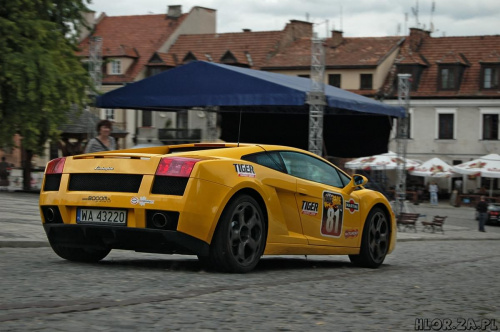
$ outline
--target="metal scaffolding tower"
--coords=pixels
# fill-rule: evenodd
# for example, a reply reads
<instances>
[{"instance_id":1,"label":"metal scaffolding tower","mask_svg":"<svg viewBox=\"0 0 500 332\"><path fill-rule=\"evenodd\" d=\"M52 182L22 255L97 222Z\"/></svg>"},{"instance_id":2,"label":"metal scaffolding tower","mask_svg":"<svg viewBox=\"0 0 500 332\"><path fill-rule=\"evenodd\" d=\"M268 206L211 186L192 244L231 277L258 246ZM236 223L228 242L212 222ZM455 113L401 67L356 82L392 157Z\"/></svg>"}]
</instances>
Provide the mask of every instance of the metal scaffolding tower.
<instances>
[{"instance_id":1,"label":"metal scaffolding tower","mask_svg":"<svg viewBox=\"0 0 500 332\"><path fill-rule=\"evenodd\" d=\"M310 105L309 110L309 139L308 150L320 156L323 156L323 123L324 107L326 104L324 89L325 61L325 54L322 40L318 38L312 38L312 48L311 53L312 57L311 66L311 78L312 82L311 86L311 90L308 95L307 103Z\"/></svg>"},{"instance_id":2,"label":"metal scaffolding tower","mask_svg":"<svg viewBox=\"0 0 500 332\"><path fill-rule=\"evenodd\" d=\"M101 90L102 82L102 37L90 37L89 54L89 64L88 62L89 69L89 73L95 90L91 91L91 95L95 96L97 91Z\"/></svg>"},{"instance_id":3,"label":"metal scaffolding tower","mask_svg":"<svg viewBox=\"0 0 500 332\"><path fill-rule=\"evenodd\" d=\"M408 114L410 98L411 78L411 74L398 74L398 100L400 105L404 108L405 112L404 117L398 119L398 125L396 138L397 144L397 153L402 161L398 165L397 171L398 179L396 190L396 201L395 212L397 216L404 210L404 202L406 198L406 163L407 151L408 129Z\"/></svg>"},{"instance_id":4,"label":"metal scaffolding tower","mask_svg":"<svg viewBox=\"0 0 500 332\"><path fill-rule=\"evenodd\" d=\"M89 73L93 86L90 90L90 98L94 101L98 91L100 91L102 86L102 37L92 36L89 43L89 60L88 65ZM95 123L87 123L87 133L89 138L96 135ZM88 106L86 111L90 112L90 106Z\"/></svg>"}]
</instances>

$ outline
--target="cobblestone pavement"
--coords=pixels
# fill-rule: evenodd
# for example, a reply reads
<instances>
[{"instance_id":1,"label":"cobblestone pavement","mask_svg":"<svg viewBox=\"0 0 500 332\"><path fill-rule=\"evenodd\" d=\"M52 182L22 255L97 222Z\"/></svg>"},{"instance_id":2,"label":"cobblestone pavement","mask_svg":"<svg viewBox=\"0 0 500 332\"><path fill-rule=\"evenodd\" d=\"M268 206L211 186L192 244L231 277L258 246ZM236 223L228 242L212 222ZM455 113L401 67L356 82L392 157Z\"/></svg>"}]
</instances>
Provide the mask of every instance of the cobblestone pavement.
<instances>
[{"instance_id":1,"label":"cobblestone pavement","mask_svg":"<svg viewBox=\"0 0 500 332\"><path fill-rule=\"evenodd\" d=\"M447 206L432 207L424 204L409 207L429 218L433 215L448 215L444 235L410 231L398 233L398 243L395 252L388 256L383 266L376 270L355 268L342 256L317 256L265 257L253 273L243 275L206 273L196 259L186 256L145 254L115 250L99 264L80 264L62 260L48 247L38 214L38 195L0 192L0 331L219 331L223 330L302 331L307 330L330 331L413 331L418 319L451 319L454 323L460 318L478 321L495 319L496 326L500 326L499 286L497 280L500 272L499 227L487 227L487 233L477 233L473 209Z\"/></svg>"},{"instance_id":2,"label":"cobblestone pavement","mask_svg":"<svg viewBox=\"0 0 500 332\"><path fill-rule=\"evenodd\" d=\"M210 273L204 272L196 260L181 256L169 256L113 251L109 257L97 264L79 264L61 260L47 248L1 248L0 331L219 331L224 330L247 331L413 331L416 319L494 319L500 323L499 287L497 281L500 270L500 255L497 241L481 241L456 241L402 242L381 268L373 270L352 267L344 257L326 256L280 258L274 257L264 258L253 273L242 275Z\"/></svg>"}]
</instances>

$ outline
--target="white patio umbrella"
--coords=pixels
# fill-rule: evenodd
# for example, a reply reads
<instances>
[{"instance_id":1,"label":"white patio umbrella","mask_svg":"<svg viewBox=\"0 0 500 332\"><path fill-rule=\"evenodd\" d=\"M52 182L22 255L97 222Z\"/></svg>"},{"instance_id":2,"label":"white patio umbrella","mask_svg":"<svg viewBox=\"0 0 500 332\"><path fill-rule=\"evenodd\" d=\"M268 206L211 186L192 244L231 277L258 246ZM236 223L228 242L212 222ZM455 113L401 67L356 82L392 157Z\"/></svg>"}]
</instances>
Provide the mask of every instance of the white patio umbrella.
<instances>
[{"instance_id":1,"label":"white patio umbrella","mask_svg":"<svg viewBox=\"0 0 500 332\"><path fill-rule=\"evenodd\" d=\"M345 163L345 167L351 169L374 170L390 170L397 169L399 164L403 163L403 159L393 152L389 151L388 153L366 157L361 157ZM417 167L420 163L417 161L406 158L406 169L409 170Z\"/></svg>"},{"instance_id":2,"label":"white patio umbrella","mask_svg":"<svg viewBox=\"0 0 500 332\"><path fill-rule=\"evenodd\" d=\"M424 177L443 178L458 177L463 175L452 172L452 167L442 160L438 158L432 158L413 169L409 171L410 176L411 175Z\"/></svg>"},{"instance_id":3,"label":"white patio umbrella","mask_svg":"<svg viewBox=\"0 0 500 332\"><path fill-rule=\"evenodd\" d=\"M483 177L496 178L500 178L500 155L496 154L489 154L462 164L457 165L452 167L452 171L462 174L471 175L475 175ZM492 180L490 183L490 198L492 195Z\"/></svg>"}]
</instances>

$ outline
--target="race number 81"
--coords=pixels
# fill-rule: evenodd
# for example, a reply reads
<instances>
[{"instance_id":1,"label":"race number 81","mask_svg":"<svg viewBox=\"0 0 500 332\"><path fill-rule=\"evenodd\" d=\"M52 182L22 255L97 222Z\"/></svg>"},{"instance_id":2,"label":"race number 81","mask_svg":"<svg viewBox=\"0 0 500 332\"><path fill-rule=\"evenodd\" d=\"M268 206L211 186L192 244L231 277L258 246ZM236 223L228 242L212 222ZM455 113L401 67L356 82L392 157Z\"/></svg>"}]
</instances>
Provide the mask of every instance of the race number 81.
<instances>
[{"instance_id":1,"label":"race number 81","mask_svg":"<svg viewBox=\"0 0 500 332\"><path fill-rule=\"evenodd\" d=\"M336 193L325 191L323 194L323 205L321 229L321 234L325 236L336 237L340 237L342 229L343 219L343 197Z\"/></svg>"}]
</instances>

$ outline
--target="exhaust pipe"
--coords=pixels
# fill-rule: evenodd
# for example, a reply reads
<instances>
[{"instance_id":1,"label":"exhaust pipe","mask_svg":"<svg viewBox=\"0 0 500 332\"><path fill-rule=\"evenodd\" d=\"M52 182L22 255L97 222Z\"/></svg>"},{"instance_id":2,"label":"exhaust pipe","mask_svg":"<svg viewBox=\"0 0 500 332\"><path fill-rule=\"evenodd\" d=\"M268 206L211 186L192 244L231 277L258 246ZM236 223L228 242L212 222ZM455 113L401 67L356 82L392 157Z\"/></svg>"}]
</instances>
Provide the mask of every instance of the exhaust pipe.
<instances>
[{"instance_id":1,"label":"exhaust pipe","mask_svg":"<svg viewBox=\"0 0 500 332\"><path fill-rule=\"evenodd\" d=\"M166 227L168 223L168 219L166 215L162 213L156 212L152 217L152 221L153 225L157 228L164 228Z\"/></svg>"},{"instance_id":2,"label":"exhaust pipe","mask_svg":"<svg viewBox=\"0 0 500 332\"><path fill-rule=\"evenodd\" d=\"M51 207L46 209L45 217L48 222L53 222L55 219L56 214L53 208Z\"/></svg>"}]
</instances>

